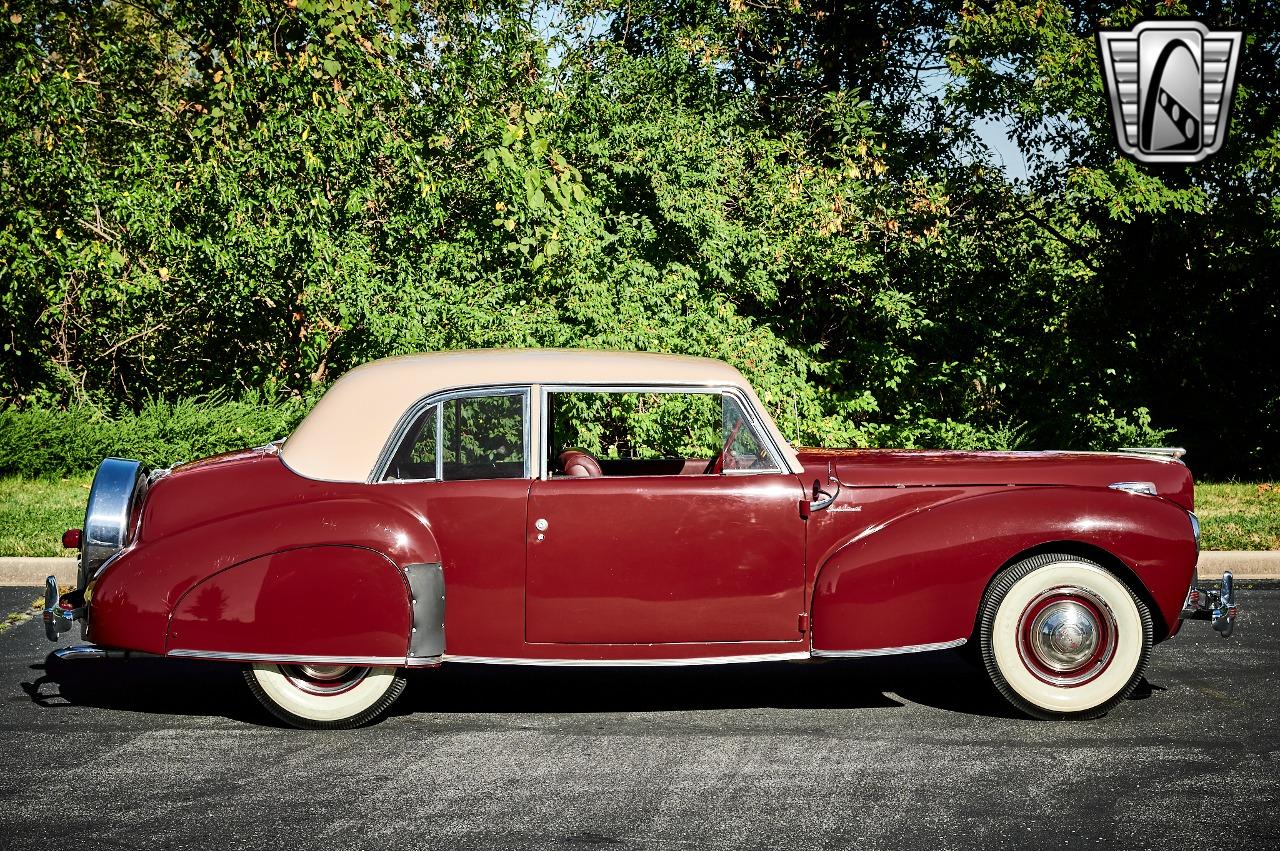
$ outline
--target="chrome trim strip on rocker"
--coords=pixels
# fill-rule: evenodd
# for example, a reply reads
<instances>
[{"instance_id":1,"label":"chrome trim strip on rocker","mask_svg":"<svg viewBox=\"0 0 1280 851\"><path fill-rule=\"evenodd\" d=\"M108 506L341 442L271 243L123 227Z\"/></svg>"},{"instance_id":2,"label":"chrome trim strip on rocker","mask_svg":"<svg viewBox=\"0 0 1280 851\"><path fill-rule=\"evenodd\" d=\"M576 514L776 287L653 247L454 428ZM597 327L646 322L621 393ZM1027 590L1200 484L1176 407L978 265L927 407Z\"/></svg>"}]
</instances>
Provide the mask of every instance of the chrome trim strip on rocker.
<instances>
[{"instance_id":1,"label":"chrome trim strip on rocker","mask_svg":"<svg viewBox=\"0 0 1280 851\"><path fill-rule=\"evenodd\" d=\"M730 656L675 658L634 659L555 659L473 656L446 654L441 658L443 662L508 665L556 666L577 667L623 667L707 665L797 660L807 659L811 655L806 651Z\"/></svg>"},{"instance_id":2,"label":"chrome trim strip on rocker","mask_svg":"<svg viewBox=\"0 0 1280 851\"><path fill-rule=\"evenodd\" d=\"M281 654L264 654L177 649L166 652L166 657L191 658L224 661L281 663L288 664L337 664L367 666L435 666L442 660L439 656L406 658L402 657L342 656Z\"/></svg>"},{"instance_id":3,"label":"chrome trim strip on rocker","mask_svg":"<svg viewBox=\"0 0 1280 851\"><path fill-rule=\"evenodd\" d=\"M941 650L957 648L967 643L967 638L961 638L956 640L926 644L859 650L824 650L814 649L811 654L816 657L839 658L849 658L872 657Z\"/></svg>"}]
</instances>

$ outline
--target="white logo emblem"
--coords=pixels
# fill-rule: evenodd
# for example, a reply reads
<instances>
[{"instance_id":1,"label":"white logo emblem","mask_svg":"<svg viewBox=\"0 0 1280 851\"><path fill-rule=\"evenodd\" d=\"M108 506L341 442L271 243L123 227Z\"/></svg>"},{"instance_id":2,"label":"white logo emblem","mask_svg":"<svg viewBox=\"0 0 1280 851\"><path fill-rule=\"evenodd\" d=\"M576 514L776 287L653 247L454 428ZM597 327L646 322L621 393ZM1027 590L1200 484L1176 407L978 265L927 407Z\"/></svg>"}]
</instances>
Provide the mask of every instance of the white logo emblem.
<instances>
[{"instance_id":1,"label":"white logo emblem","mask_svg":"<svg viewBox=\"0 0 1280 851\"><path fill-rule=\"evenodd\" d=\"M1224 144L1242 39L1240 31L1211 32L1200 22L1162 19L1139 22L1131 31L1099 31L1098 37L1106 88L1110 99L1112 120L1120 150L1140 161L1150 163L1194 163L1216 153Z\"/></svg>"}]
</instances>

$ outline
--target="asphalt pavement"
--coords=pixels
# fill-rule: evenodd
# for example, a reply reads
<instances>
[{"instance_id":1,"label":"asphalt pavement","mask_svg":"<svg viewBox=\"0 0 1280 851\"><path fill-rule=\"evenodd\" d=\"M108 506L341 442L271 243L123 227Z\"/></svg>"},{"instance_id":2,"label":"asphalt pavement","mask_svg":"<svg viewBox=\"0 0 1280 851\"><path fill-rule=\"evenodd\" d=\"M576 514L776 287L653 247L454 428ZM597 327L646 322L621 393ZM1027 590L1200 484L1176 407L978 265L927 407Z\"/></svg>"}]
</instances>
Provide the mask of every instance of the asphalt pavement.
<instances>
[{"instance_id":1,"label":"asphalt pavement","mask_svg":"<svg viewBox=\"0 0 1280 851\"><path fill-rule=\"evenodd\" d=\"M54 661L37 618L0 633L0 754L0 848L343 848L555 848L827 848L891 849L1014 848L1280 848L1280 735L1276 689L1280 666L1280 586L1241 589L1237 636L1222 641L1203 623L1188 623L1180 636L1157 648L1140 692L1100 721L1052 723L1016 718L957 654L946 652L891 659L664 669L542 669L459 665L415 673L393 715L370 729L336 732L295 731L274 725L252 700L233 665L162 660ZM39 589L1 588L0 607L6 612L28 605Z\"/></svg>"}]
</instances>

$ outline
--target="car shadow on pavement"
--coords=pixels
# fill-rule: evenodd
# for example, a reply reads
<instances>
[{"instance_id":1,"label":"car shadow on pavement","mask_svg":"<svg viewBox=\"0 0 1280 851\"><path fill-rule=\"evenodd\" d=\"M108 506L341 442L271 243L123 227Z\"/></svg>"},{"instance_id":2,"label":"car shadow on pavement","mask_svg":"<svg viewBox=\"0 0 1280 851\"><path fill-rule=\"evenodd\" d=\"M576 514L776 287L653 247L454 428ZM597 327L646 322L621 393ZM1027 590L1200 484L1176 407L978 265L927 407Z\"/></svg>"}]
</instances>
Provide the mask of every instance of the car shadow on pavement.
<instances>
[{"instance_id":1,"label":"car shadow on pavement","mask_svg":"<svg viewBox=\"0 0 1280 851\"><path fill-rule=\"evenodd\" d=\"M901 707L905 701L975 716L1020 718L991 688L985 679L956 653L940 652L888 659L828 660L679 667L557 667L455 664L413 673L404 696L393 711L397 714L428 713L567 713L688 711L754 708L803 709L848 709Z\"/></svg>"},{"instance_id":2,"label":"car shadow on pavement","mask_svg":"<svg viewBox=\"0 0 1280 851\"><path fill-rule=\"evenodd\" d=\"M238 665L188 660L158 659L127 659L61 660L50 654L43 663L30 666L35 678L19 684L35 705L52 710L74 707L89 707L160 714L219 717L252 723L274 723L248 692Z\"/></svg>"},{"instance_id":3,"label":"car shadow on pavement","mask_svg":"<svg viewBox=\"0 0 1280 851\"><path fill-rule=\"evenodd\" d=\"M901 707L911 703L962 714L993 718L1022 719L959 654L947 651L889 658L649 668L557 667L457 664L411 671L407 691L393 709L392 715L439 714L582 713L700 711L760 708L789 709L860 709ZM169 659L91 660L64 661L50 655L43 664L32 665L33 679L19 684L33 703L43 708L89 707L169 715L220 717L260 725L279 724L255 702L245 685L238 664ZM1143 699L1162 688L1143 681L1131 699Z\"/></svg>"}]
</instances>

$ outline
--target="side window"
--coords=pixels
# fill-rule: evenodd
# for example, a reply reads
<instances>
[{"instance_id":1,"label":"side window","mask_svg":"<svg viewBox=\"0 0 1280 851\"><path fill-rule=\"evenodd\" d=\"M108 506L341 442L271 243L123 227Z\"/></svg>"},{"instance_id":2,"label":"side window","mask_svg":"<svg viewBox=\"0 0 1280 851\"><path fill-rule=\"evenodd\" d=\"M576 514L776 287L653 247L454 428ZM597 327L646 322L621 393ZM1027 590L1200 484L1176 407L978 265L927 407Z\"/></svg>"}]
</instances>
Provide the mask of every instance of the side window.
<instances>
[{"instance_id":1,"label":"side window","mask_svg":"<svg viewBox=\"0 0 1280 851\"><path fill-rule=\"evenodd\" d=\"M437 478L438 472L437 462L438 458L437 446L439 405L431 405L414 422L400 447L392 458L384 476L383 481L423 480Z\"/></svg>"},{"instance_id":2,"label":"side window","mask_svg":"<svg viewBox=\"0 0 1280 851\"><path fill-rule=\"evenodd\" d=\"M549 391L547 395L547 463L552 477L674 475L700 475L718 472L769 471L778 470L744 411L733 396L713 391L641 391Z\"/></svg>"},{"instance_id":3,"label":"side window","mask_svg":"<svg viewBox=\"0 0 1280 851\"><path fill-rule=\"evenodd\" d=\"M525 393L517 392L450 399L428 407L416 418L388 465L383 481L408 481L433 479L460 480L526 477L525 423Z\"/></svg>"},{"instance_id":4,"label":"side window","mask_svg":"<svg viewBox=\"0 0 1280 851\"><path fill-rule=\"evenodd\" d=\"M722 431L724 452L721 465L724 471L760 470L778 470L777 464L770 455L736 399L728 394L722 396Z\"/></svg>"},{"instance_id":5,"label":"side window","mask_svg":"<svg viewBox=\"0 0 1280 851\"><path fill-rule=\"evenodd\" d=\"M517 478L525 476L525 441L524 394L511 394L452 399L442 403L442 478L446 480Z\"/></svg>"}]
</instances>

